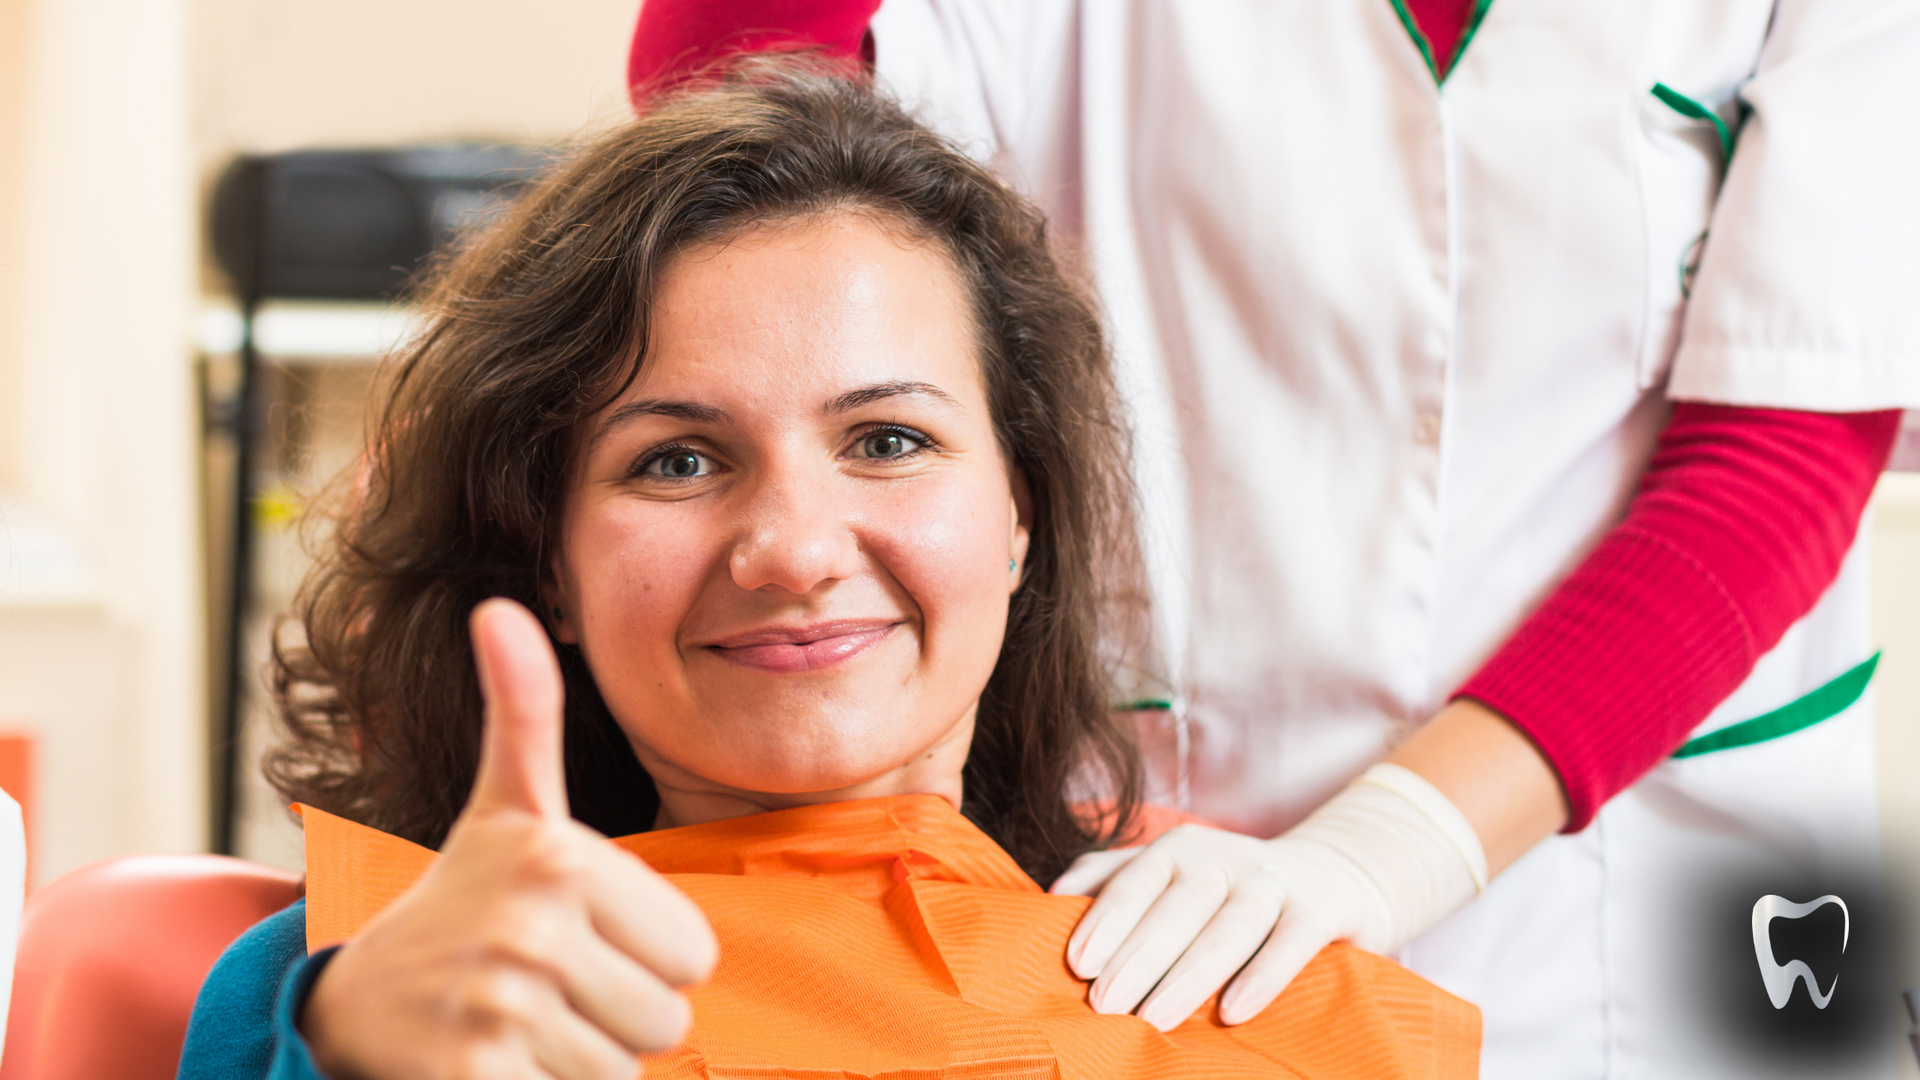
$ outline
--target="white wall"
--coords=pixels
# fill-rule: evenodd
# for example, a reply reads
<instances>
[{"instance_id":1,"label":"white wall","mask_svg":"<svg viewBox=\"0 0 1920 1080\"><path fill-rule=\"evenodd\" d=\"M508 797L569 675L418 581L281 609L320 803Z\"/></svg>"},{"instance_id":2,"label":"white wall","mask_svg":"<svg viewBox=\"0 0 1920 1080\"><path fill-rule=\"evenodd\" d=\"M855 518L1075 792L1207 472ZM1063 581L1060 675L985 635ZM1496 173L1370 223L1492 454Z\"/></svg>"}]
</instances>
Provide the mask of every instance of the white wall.
<instances>
[{"instance_id":1,"label":"white wall","mask_svg":"<svg viewBox=\"0 0 1920 1080\"><path fill-rule=\"evenodd\" d=\"M568 137L585 127L626 115L625 56L640 0L325 0L193 0L198 52L196 99L202 161L214 166L235 149L266 152L323 145L362 146L463 138L546 141Z\"/></svg>"},{"instance_id":2,"label":"white wall","mask_svg":"<svg viewBox=\"0 0 1920 1080\"><path fill-rule=\"evenodd\" d=\"M190 138L187 0L7 0L9 109L0 164L9 205L0 250L8 317L0 328L0 423L8 447L0 463L0 505L8 533L0 563L0 711L43 735L39 876L124 849L196 849L204 837L202 634L197 529L197 408L187 344L198 276L194 218L196 168Z\"/></svg>"}]
</instances>

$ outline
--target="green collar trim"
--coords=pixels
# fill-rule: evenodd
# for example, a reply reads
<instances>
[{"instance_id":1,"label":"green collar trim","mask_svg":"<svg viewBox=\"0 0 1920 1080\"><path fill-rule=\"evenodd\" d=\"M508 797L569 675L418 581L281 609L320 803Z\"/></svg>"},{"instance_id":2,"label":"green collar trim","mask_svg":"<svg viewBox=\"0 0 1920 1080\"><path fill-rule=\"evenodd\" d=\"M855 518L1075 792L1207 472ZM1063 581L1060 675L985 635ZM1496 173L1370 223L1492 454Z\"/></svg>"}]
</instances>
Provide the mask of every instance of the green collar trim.
<instances>
[{"instance_id":1,"label":"green collar trim","mask_svg":"<svg viewBox=\"0 0 1920 1080\"><path fill-rule=\"evenodd\" d=\"M1480 28L1494 0L1476 0L1468 22L1443 73L1433 46L1412 15L1404 0L1390 0L1403 27L1408 34L1437 85L1443 85L1447 75L1457 68L1468 47Z\"/></svg>"},{"instance_id":2,"label":"green collar trim","mask_svg":"<svg viewBox=\"0 0 1920 1080\"><path fill-rule=\"evenodd\" d=\"M1431 45L1403 0L1390 0L1401 23L1413 42L1437 85L1444 81L1437 65Z\"/></svg>"},{"instance_id":3,"label":"green collar trim","mask_svg":"<svg viewBox=\"0 0 1920 1080\"><path fill-rule=\"evenodd\" d=\"M1449 74L1457 68L1469 45L1472 42L1491 6L1493 0L1476 0L1475 6L1467 26L1460 39L1448 68Z\"/></svg>"},{"instance_id":4,"label":"green collar trim","mask_svg":"<svg viewBox=\"0 0 1920 1080\"><path fill-rule=\"evenodd\" d=\"M1780 708L1754 718L1728 726L1689 741L1671 755L1676 760L1758 744L1792 734L1837 715L1851 706L1861 697L1876 671L1881 652L1876 652L1865 661L1818 688ZM1116 709L1123 712L1172 710L1173 703L1165 699L1143 699L1117 705Z\"/></svg>"},{"instance_id":5,"label":"green collar trim","mask_svg":"<svg viewBox=\"0 0 1920 1080\"><path fill-rule=\"evenodd\" d=\"M1858 700L1871 680L1881 654L1877 653L1845 673L1791 703L1761 716L1726 727L1687 742L1671 755L1677 759L1752 745L1789 735L1839 714Z\"/></svg>"}]
</instances>

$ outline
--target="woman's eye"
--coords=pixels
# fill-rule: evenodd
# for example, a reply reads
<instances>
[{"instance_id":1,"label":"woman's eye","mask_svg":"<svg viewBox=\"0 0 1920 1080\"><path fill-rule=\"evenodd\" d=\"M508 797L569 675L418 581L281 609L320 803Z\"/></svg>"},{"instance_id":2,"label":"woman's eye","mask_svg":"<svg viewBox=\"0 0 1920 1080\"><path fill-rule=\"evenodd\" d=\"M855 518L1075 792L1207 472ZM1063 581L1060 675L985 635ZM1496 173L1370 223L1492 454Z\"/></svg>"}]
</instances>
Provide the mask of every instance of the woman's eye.
<instances>
[{"instance_id":1,"label":"woman's eye","mask_svg":"<svg viewBox=\"0 0 1920 1080\"><path fill-rule=\"evenodd\" d=\"M645 464L641 471L642 475L652 476L675 480L688 480L708 475L714 471L714 463L704 455L690 450L672 450L654 457Z\"/></svg>"},{"instance_id":2,"label":"woman's eye","mask_svg":"<svg viewBox=\"0 0 1920 1080\"><path fill-rule=\"evenodd\" d=\"M911 455L924 447L924 440L903 432L883 429L871 432L861 437L856 444L856 456L871 459L894 459Z\"/></svg>"}]
</instances>

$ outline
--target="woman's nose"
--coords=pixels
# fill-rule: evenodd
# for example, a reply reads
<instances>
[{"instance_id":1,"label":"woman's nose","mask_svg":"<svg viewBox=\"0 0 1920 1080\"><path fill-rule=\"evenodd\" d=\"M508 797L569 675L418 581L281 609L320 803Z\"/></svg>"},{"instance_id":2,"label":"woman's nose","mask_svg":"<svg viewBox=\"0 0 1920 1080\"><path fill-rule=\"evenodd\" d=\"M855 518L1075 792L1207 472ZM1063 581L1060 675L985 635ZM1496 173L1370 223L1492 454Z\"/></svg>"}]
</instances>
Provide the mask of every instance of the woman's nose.
<instances>
[{"instance_id":1,"label":"woman's nose","mask_svg":"<svg viewBox=\"0 0 1920 1080\"><path fill-rule=\"evenodd\" d=\"M761 479L748 494L743 520L728 566L735 584L746 590L778 589L803 596L827 582L851 578L858 570L861 556L848 509L838 496L836 477L799 470L783 470Z\"/></svg>"}]
</instances>

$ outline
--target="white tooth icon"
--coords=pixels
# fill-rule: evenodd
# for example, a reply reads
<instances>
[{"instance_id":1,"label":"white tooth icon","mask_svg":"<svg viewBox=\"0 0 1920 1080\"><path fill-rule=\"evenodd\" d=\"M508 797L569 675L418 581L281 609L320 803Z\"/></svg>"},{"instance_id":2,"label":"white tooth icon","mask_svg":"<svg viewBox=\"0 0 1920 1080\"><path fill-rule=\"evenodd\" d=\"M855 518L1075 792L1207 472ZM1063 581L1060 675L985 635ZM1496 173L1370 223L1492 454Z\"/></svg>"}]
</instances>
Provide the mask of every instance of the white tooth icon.
<instances>
[{"instance_id":1,"label":"white tooth icon","mask_svg":"<svg viewBox=\"0 0 1920 1080\"><path fill-rule=\"evenodd\" d=\"M1844 954L1850 929L1850 916L1845 903L1838 895L1828 894L1807 903L1793 903L1778 895L1768 894L1757 900L1753 906L1751 924L1755 954L1770 1001L1776 1010L1784 1008L1790 998L1794 983L1803 978L1817 1008L1826 1009L1837 986L1838 973L1823 995L1820 991L1811 968L1803 961L1795 959L1782 966L1774 960L1768 926L1774 918L1799 919L1829 903L1839 905L1843 918L1842 954Z\"/></svg>"}]
</instances>

